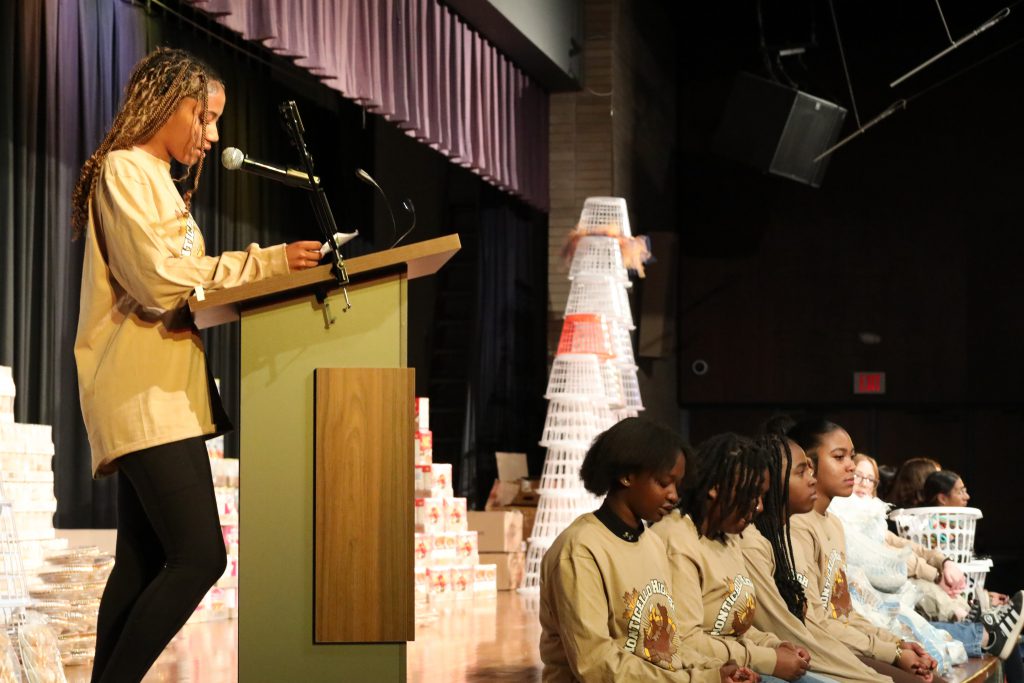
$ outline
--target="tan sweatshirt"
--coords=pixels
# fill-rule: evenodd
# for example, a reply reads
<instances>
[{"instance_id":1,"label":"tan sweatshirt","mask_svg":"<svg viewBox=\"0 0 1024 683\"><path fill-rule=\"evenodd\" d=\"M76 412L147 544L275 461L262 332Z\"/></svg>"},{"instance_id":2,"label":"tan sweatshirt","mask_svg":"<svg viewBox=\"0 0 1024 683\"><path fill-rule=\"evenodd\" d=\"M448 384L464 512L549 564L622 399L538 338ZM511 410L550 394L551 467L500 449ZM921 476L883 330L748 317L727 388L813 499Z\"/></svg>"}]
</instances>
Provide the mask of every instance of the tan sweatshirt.
<instances>
[{"instance_id":1,"label":"tan sweatshirt","mask_svg":"<svg viewBox=\"0 0 1024 683\"><path fill-rule=\"evenodd\" d=\"M727 535L724 542L699 536L692 519L675 511L651 528L665 541L671 572L671 581L683 643L706 655L750 667L759 673L770 675L774 671L777 660L775 649L783 642L772 633L764 632L753 625L758 608L755 585L750 579L736 536Z\"/></svg>"},{"instance_id":2,"label":"tan sweatshirt","mask_svg":"<svg viewBox=\"0 0 1024 683\"><path fill-rule=\"evenodd\" d=\"M170 164L137 148L111 152L102 166L91 205L85 238L79 319L75 348L82 411L90 442L94 477L109 474L116 470L115 459L130 452L191 437L212 434L218 430L211 405L205 353L186 306L187 299L197 285L211 291L289 272L284 245L263 249L254 244L242 252L227 252L215 257L205 255L205 242L193 219L185 213L183 201L170 176Z\"/></svg>"},{"instance_id":3,"label":"tan sweatshirt","mask_svg":"<svg viewBox=\"0 0 1024 683\"><path fill-rule=\"evenodd\" d=\"M778 637L803 646L811 653L811 671L823 674L843 683L876 683L880 681L891 682L890 678L883 676L861 662L850 649L837 640L822 626L811 620L802 622L790 612L775 583L774 574L776 567L775 557L770 542L752 525L743 534L738 544L743 554L745 565L757 591L758 607L754 617L754 626L764 631L773 633Z\"/></svg>"},{"instance_id":4,"label":"tan sweatshirt","mask_svg":"<svg viewBox=\"0 0 1024 683\"><path fill-rule=\"evenodd\" d=\"M821 625L838 640L860 654L890 664L894 662L900 638L887 630L878 628L854 610L846 576L845 537L841 522L833 515L824 515L813 511L791 517L791 532L795 557L796 568L805 587L808 604L806 619Z\"/></svg>"},{"instance_id":5,"label":"tan sweatshirt","mask_svg":"<svg viewBox=\"0 0 1024 683\"><path fill-rule=\"evenodd\" d=\"M668 583L669 570L664 544L653 532L643 532L635 543L616 536L592 513L582 515L557 537L542 560L540 593L541 651L544 683L635 681L719 683L722 661L706 658L681 644L674 604Z\"/></svg>"},{"instance_id":6,"label":"tan sweatshirt","mask_svg":"<svg viewBox=\"0 0 1024 683\"><path fill-rule=\"evenodd\" d=\"M913 554L909 556L907 560L908 578L919 578L933 583L937 581L946 558L941 551L934 549L928 549L919 544L887 531L885 538L886 544L896 548L910 548Z\"/></svg>"}]
</instances>

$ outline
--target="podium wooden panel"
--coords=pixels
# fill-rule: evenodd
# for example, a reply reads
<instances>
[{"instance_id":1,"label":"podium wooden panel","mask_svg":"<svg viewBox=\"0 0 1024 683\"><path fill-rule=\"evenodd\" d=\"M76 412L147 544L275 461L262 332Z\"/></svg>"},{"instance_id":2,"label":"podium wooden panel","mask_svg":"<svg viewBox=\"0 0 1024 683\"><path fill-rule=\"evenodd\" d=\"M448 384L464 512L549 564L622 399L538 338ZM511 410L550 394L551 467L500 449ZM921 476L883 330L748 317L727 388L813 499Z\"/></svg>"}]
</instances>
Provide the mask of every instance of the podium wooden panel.
<instances>
[{"instance_id":1,"label":"podium wooden panel","mask_svg":"<svg viewBox=\"0 0 1024 683\"><path fill-rule=\"evenodd\" d=\"M315 642L403 642L415 639L412 570L414 564L413 521L409 515L397 514L413 497L414 371L403 369L317 369L315 376L316 405L315 492ZM381 595L389 596L382 604Z\"/></svg>"},{"instance_id":2,"label":"podium wooden panel","mask_svg":"<svg viewBox=\"0 0 1024 683\"><path fill-rule=\"evenodd\" d=\"M351 310L343 313L343 298L326 266L222 291L208 292L204 300L189 300L196 325L202 328L241 318L241 435L238 653L240 681L404 681L406 677L406 638L413 638L409 630L398 635L377 632L350 643L323 643L317 636L314 615L326 608L326 619L363 624L362 606L343 604L347 597L320 605L314 577L332 576L322 600L334 600L332 591L347 580L336 565L318 565L315 550L316 501L333 501L344 510L346 493L315 490L315 371L337 368L405 369L407 279L432 274L460 248L457 234L440 238L349 260ZM375 593L363 586L366 601L379 611L412 609L413 566L411 561L413 509L411 480L405 492L391 491L396 535L401 524L408 524L408 578ZM327 326L318 294L325 295L338 322ZM346 548L354 559L371 561L364 547ZM410 436L406 477L412 477L411 428L397 426ZM405 406L395 407L412 418L411 393ZM408 583L408 598L394 590L399 583ZM372 510L364 510L360 523L365 523ZM332 563L331 552L319 558ZM356 576L349 588L359 590ZM382 488L389 482L367 482Z\"/></svg>"}]
</instances>

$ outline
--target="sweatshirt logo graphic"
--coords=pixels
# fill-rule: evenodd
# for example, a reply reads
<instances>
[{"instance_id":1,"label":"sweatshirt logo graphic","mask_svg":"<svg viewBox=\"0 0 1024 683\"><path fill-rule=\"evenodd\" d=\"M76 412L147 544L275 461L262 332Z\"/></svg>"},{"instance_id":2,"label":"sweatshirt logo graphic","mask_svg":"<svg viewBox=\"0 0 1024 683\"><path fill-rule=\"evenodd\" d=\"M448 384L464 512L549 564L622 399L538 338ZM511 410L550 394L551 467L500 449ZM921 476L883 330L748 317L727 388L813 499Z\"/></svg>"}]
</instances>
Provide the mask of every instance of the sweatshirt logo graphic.
<instances>
[{"instance_id":1,"label":"sweatshirt logo graphic","mask_svg":"<svg viewBox=\"0 0 1024 683\"><path fill-rule=\"evenodd\" d=\"M845 559L841 551L835 549L830 552L826 568L824 586L821 596L822 603L826 610L832 618L843 619L847 618L853 608L847 578L845 572Z\"/></svg>"},{"instance_id":2,"label":"sweatshirt logo graphic","mask_svg":"<svg viewBox=\"0 0 1024 683\"><path fill-rule=\"evenodd\" d=\"M674 603L663 582L653 579L642 589L627 592L622 596L626 607L622 615L627 621L627 635L625 643L625 649L667 670L674 671L672 659L677 651L676 638L676 625L674 619Z\"/></svg>"},{"instance_id":3,"label":"sweatshirt logo graphic","mask_svg":"<svg viewBox=\"0 0 1024 683\"><path fill-rule=\"evenodd\" d=\"M754 594L754 585L752 581L741 574L737 574L734 578L725 581L727 595L718 612L711 633L715 635L731 635L742 636L752 625L756 609L756 602Z\"/></svg>"},{"instance_id":4,"label":"sweatshirt logo graphic","mask_svg":"<svg viewBox=\"0 0 1024 683\"><path fill-rule=\"evenodd\" d=\"M190 213L183 216L185 223L185 232L183 244L181 250L182 257L191 255L196 245L196 224Z\"/></svg>"}]
</instances>

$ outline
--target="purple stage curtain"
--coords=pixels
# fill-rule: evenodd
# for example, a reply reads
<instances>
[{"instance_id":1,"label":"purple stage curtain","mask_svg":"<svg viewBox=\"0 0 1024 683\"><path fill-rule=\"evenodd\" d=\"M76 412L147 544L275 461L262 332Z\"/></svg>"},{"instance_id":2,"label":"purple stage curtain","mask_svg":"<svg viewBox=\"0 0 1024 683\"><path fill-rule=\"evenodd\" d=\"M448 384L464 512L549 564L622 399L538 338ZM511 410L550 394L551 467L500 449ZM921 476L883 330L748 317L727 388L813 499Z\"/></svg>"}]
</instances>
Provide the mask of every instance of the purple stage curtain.
<instances>
[{"instance_id":1,"label":"purple stage curtain","mask_svg":"<svg viewBox=\"0 0 1024 683\"><path fill-rule=\"evenodd\" d=\"M546 212L548 205L548 94L438 0L187 0L245 38L260 43L321 78L326 85L399 126L408 133L503 190Z\"/></svg>"}]
</instances>

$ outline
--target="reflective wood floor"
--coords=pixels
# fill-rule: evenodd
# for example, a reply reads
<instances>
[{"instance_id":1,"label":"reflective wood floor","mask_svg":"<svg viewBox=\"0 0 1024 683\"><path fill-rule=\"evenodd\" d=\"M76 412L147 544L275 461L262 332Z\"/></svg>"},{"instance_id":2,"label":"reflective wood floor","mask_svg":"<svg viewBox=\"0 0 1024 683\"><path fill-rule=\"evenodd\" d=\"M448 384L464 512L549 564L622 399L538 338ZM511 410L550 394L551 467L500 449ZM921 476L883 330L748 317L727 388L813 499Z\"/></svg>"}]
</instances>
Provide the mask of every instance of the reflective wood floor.
<instances>
[{"instance_id":1,"label":"reflective wood floor","mask_svg":"<svg viewBox=\"0 0 1024 683\"><path fill-rule=\"evenodd\" d=\"M536 615L536 599L525 598L513 592L499 592L497 599L475 602L453 602L438 607L434 616L417 622L416 641L408 644L407 667L408 681L420 683L475 681L528 683L541 680L538 645L540 630ZM237 621L220 621L187 625L167 649L145 678L143 683L237 683ZM88 683L91 673L91 667L68 667L66 671L68 683Z\"/></svg>"}]
</instances>

